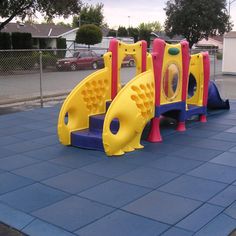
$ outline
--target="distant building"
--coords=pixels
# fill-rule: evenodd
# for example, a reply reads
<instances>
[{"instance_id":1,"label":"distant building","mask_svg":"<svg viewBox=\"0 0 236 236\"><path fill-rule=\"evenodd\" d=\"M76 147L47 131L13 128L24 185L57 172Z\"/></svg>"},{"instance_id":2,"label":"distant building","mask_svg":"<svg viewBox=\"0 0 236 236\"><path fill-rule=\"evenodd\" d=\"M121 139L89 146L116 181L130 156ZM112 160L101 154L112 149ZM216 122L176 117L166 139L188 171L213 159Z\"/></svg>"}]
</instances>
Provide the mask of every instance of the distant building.
<instances>
[{"instance_id":1,"label":"distant building","mask_svg":"<svg viewBox=\"0 0 236 236\"><path fill-rule=\"evenodd\" d=\"M224 37L223 35L219 35L215 36L211 36L207 38L209 39L204 39L200 40L197 44L194 45L194 48L209 49L217 49L221 50L223 49L223 45Z\"/></svg>"},{"instance_id":2,"label":"distant building","mask_svg":"<svg viewBox=\"0 0 236 236\"><path fill-rule=\"evenodd\" d=\"M155 38L159 38L167 42L168 43L173 44L178 43L183 40L185 39L185 37L181 35L175 35L172 37L167 36L167 34L165 32L161 31L159 32L153 32L151 33L151 37L150 48L152 48L153 41Z\"/></svg>"},{"instance_id":3,"label":"distant building","mask_svg":"<svg viewBox=\"0 0 236 236\"><path fill-rule=\"evenodd\" d=\"M236 58L236 31L232 31L224 35L223 52L223 57L222 70L223 74L229 74L236 75L236 68L235 64Z\"/></svg>"},{"instance_id":4,"label":"distant building","mask_svg":"<svg viewBox=\"0 0 236 236\"><path fill-rule=\"evenodd\" d=\"M20 23L9 23L0 31L3 32L9 32L7 33L20 32L31 33L33 41L33 48L42 48L42 40L44 43L43 48L47 48L56 49L56 39L61 37L66 39L67 44L67 48L72 48L70 47L74 46L74 42L78 28L74 28L60 25L50 24L42 24Z\"/></svg>"}]
</instances>

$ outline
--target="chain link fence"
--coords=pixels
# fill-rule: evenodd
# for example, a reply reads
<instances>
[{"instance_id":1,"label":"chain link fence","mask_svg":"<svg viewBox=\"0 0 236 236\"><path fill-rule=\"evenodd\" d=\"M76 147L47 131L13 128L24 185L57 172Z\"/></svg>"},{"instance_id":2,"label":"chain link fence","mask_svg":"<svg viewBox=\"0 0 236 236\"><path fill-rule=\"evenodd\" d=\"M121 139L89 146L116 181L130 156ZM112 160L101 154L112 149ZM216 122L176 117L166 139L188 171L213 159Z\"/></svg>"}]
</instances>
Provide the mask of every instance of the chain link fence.
<instances>
[{"instance_id":1,"label":"chain link fence","mask_svg":"<svg viewBox=\"0 0 236 236\"><path fill-rule=\"evenodd\" d=\"M103 67L103 62L102 55L108 50L104 48L92 48L93 55L89 55L94 59L89 59L88 50L80 48L75 49L60 50L10 50L0 51L0 105L1 107L17 103L22 103L26 104L31 103L36 103L42 106L46 103L50 102L54 103L62 100L78 83L95 70ZM222 74L222 51L214 49L209 51L211 63L211 78L217 81L219 76ZM131 79L135 74L135 67L131 67L125 66L121 71L121 78L123 83ZM192 53L196 53L203 50L192 50ZM84 52L79 57L78 55L78 51ZM219 85L224 88L223 82ZM79 63L79 59L82 61Z\"/></svg>"}]
</instances>

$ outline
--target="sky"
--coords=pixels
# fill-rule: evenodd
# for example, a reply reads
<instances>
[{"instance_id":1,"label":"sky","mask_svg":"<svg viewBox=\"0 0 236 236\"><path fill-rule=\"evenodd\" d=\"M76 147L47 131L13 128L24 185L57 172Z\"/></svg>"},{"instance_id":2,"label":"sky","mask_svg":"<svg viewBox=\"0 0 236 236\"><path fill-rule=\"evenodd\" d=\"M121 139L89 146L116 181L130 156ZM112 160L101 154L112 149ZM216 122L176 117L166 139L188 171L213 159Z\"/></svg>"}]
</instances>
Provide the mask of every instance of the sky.
<instances>
[{"instance_id":1,"label":"sky","mask_svg":"<svg viewBox=\"0 0 236 236\"><path fill-rule=\"evenodd\" d=\"M149 23L147 22L159 21L163 25L166 17L165 12L163 8L165 7L166 0L112 0L85 0L82 2L90 4L103 3L104 5L104 12L105 20L111 28L117 28L121 25L122 26L130 27L128 26L134 27L138 26L141 22ZM235 24L234 29L236 31L236 0L231 6L231 18Z\"/></svg>"}]
</instances>

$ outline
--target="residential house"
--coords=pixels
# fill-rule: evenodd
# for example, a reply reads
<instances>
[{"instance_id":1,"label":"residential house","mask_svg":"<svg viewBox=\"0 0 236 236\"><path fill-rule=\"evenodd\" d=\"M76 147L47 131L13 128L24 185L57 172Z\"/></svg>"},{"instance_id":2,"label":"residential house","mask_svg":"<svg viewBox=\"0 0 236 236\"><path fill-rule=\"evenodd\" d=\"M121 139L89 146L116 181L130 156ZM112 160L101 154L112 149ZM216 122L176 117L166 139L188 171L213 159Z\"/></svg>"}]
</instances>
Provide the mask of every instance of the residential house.
<instances>
[{"instance_id":1,"label":"residential house","mask_svg":"<svg viewBox=\"0 0 236 236\"><path fill-rule=\"evenodd\" d=\"M43 24L21 23L9 23L0 31L2 32L6 32L10 33L15 32L20 32L31 33L33 41L33 48L45 48L56 49L56 39L61 37L66 39L67 44L67 48L69 48L74 47L74 43L76 35L76 31L79 29L66 26L51 24Z\"/></svg>"},{"instance_id":2,"label":"residential house","mask_svg":"<svg viewBox=\"0 0 236 236\"><path fill-rule=\"evenodd\" d=\"M207 38L209 39L204 39L200 40L197 44L194 45L195 48L206 49L217 49L222 50L223 48L223 43L224 39L223 35L218 35L214 36L211 36Z\"/></svg>"},{"instance_id":3,"label":"residential house","mask_svg":"<svg viewBox=\"0 0 236 236\"><path fill-rule=\"evenodd\" d=\"M223 51L223 57L222 70L223 74L225 74L236 75L236 68L235 64L236 58L236 31L232 31L228 33L227 32L224 36Z\"/></svg>"}]
</instances>

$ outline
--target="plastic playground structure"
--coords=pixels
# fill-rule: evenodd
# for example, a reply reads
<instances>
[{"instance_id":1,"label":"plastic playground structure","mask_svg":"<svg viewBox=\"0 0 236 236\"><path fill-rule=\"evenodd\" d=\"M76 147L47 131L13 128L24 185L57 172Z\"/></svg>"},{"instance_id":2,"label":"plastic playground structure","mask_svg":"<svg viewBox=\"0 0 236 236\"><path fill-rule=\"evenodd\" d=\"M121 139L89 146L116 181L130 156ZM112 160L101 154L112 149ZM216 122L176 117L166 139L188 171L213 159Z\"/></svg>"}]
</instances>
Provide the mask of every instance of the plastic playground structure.
<instances>
[{"instance_id":1,"label":"plastic playground structure","mask_svg":"<svg viewBox=\"0 0 236 236\"><path fill-rule=\"evenodd\" d=\"M210 73L210 60L207 52L203 52L190 56L189 51L189 45L187 41L183 41L178 44L168 44L164 41L160 39L154 39L152 53L147 53L147 43L144 41L140 41L134 44L125 44L113 38L110 43L109 51L104 56L105 67L91 74L77 85L68 96L62 105L58 120L58 135L61 143L65 145L70 145L83 148L105 151L108 156L119 155L144 147L140 144L142 133L146 125L150 123L150 130L147 140L150 142L161 142L160 123L161 116L168 116L177 118L177 131L185 131L185 121L195 115L199 117L200 122L206 122L207 106L212 106L214 108L229 108L228 102L222 101L216 86L209 81ZM120 85L120 71L123 59L128 55L133 56L136 66L136 76L123 87Z\"/></svg>"}]
</instances>

